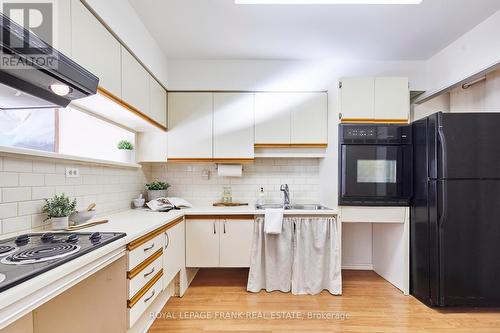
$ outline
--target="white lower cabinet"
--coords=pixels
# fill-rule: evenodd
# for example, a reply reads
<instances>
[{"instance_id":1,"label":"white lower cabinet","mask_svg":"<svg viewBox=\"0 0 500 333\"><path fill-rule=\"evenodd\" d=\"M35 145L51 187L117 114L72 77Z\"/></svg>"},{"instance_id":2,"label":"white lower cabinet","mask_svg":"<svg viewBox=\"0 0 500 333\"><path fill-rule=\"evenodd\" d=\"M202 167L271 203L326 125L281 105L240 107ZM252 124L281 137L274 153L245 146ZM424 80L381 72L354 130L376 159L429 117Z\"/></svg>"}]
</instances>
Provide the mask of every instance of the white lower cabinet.
<instances>
[{"instance_id":1,"label":"white lower cabinet","mask_svg":"<svg viewBox=\"0 0 500 333\"><path fill-rule=\"evenodd\" d=\"M207 219L190 219L186 221L186 267L219 267L219 224L217 220Z\"/></svg>"},{"instance_id":2,"label":"white lower cabinet","mask_svg":"<svg viewBox=\"0 0 500 333\"><path fill-rule=\"evenodd\" d=\"M186 267L249 267L250 263L250 256L253 233L253 219L191 219L186 222Z\"/></svg>"},{"instance_id":3,"label":"white lower cabinet","mask_svg":"<svg viewBox=\"0 0 500 333\"><path fill-rule=\"evenodd\" d=\"M220 236L219 254L220 262L220 267L250 267L250 260L253 232L253 220L221 220L219 222L221 231Z\"/></svg>"},{"instance_id":4,"label":"white lower cabinet","mask_svg":"<svg viewBox=\"0 0 500 333\"><path fill-rule=\"evenodd\" d=\"M165 240L163 255L163 270L164 274L163 279L163 288L167 287L182 268L185 267L185 223L184 220L164 232Z\"/></svg>"}]
</instances>

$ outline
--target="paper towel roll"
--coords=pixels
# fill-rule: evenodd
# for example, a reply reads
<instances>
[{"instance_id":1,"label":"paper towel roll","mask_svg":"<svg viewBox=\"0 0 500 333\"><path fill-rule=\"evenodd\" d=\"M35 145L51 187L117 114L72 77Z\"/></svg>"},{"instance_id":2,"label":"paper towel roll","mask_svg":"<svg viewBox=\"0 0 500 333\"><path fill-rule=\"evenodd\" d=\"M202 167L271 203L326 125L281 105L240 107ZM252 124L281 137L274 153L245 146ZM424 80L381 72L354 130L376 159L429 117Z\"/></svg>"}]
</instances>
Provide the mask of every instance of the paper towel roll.
<instances>
[{"instance_id":1,"label":"paper towel roll","mask_svg":"<svg viewBox=\"0 0 500 333\"><path fill-rule=\"evenodd\" d=\"M219 177L220 176L227 177L241 177L242 175L242 165L240 164L218 164L218 168L217 168Z\"/></svg>"}]
</instances>

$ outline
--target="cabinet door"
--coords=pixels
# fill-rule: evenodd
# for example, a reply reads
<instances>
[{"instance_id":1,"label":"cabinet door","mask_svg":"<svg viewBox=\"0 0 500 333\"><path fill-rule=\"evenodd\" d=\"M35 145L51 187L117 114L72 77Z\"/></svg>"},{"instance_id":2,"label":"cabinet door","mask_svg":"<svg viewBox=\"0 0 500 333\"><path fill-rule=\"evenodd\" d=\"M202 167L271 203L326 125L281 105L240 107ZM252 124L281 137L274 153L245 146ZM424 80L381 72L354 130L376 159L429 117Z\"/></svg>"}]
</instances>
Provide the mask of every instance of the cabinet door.
<instances>
[{"instance_id":1,"label":"cabinet door","mask_svg":"<svg viewBox=\"0 0 500 333\"><path fill-rule=\"evenodd\" d=\"M375 82L373 77L356 77L354 78L344 78L340 80L341 84L340 93L339 92L341 107L340 112L342 116L342 119L375 119L374 104Z\"/></svg>"},{"instance_id":2,"label":"cabinet door","mask_svg":"<svg viewBox=\"0 0 500 333\"><path fill-rule=\"evenodd\" d=\"M123 47L121 47L121 52L122 58L121 62L122 70L122 99L127 103L131 105L138 110L148 116L150 116L150 90L149 85L150 83L149 74L135 58Z\"/></svg>"},{"instance_id":3,"label":"cabinet door","mask_svg":"<svg viewBox=\"0 0 500 333\"><path fill-rule=\"evenodd\" d=\"M408 78L400 77L381 77L379 78L375 78L375 96L374 100L375 108L375 118L378 119L399 120L403 119L405 120L409 118L410 101L408 81Z\"/></svg>"},{"instance_id":4,"label":"cabinet door","mask_svg":"<svg viewBox=\"0 0 500 333\"><path fill-rule=\"evenodd\" d=\"M58 1L55 7L55 13L57 21L56 29L55 34L53 37L53 44L52 46L65 55L71 58L71 45L72 41L71 28L71 0L66 0L62 1Z\"/></svg>"},{"instance_id":5,"label":"cabinet door","mask_svg":"<svg viewBox=\"0 0 500 333\"><path fill-rule=\"evenodd\" d=\"M164 288L173 280L175 276L185 265L185 222L183 221L165 232L165 242L163 258L164 282Z\"/></svg>"},{"instance_id":6,"label":"cabinet door","mask_svg":"<svg viewBox=\"0 0 500 333\"><path fill-rule=\"evenodd\" d=\"M167 132L162 131L158 131L142 132L137 132L136 137L136 159L138 163L155 162L163 162L163 163L167 161Z\"/></svg>"},{"instance_id":7,"label":"cabinet door","mask_svg":"<svg viewBox=\"0 0 500 333\"><path fill-rule=\"evenodd\" d=\"M167 94L165 90L153 77L149 75L150 83L150 113L149 115L153 120L166 127L167 125Z\"/></svg>"},{"instance_id":8,"label":"cabinet door","mask_svg":"<svg viewBox=\"0 0 500 333\"><path fill-rule=\"evenodd\" d=\"M250 261L251 251L253 236L253 230L254 220L220 220L220 267L250 267Z\"/></svg>"},{"instance_id":9,"label":"cabinet door","mask_svg":"<svg viewBox=\"0 0 500 333\"><path fill-rule=\"evenodd\" d=\"M99 86L105 89L117 97L121 99L121 65L121 45L112 35L79 0L72 0L71 5L71 36L72 50L71 55L72 59L94 74L99 77Z\"/></svg>"},{"instance_id":10,"label":"cabinet door","mask_svg":"<svg viewBox=\"0 0 500 333\"><path fill-rule=\"evenodd\" d=\"M168 123L168 158L174 159L205 158L212 158L212 133L213 115L212 111L213 93L168 93L168 108L169 112Z\"/></svg>"},{"instance_id":11,"label":"cabinet door","mask_svg":"<svg viewBox=\"0 0 500 333\"><path fill-rule=\"evenodd\" d=\"M294 102L294 93L255 93L255 144L290 144L290 136L291 116L290 109Z\"/></svg>"},{"instance_id":12,"label":"cabinet door","mask_svg":"<svg viewBox=\"0 0 500 333\"><path fill-rule=\"evenodd\" d=\"M214 93L214 158L254 158L254 94L248 93Z\"/></svg>"},{"instance_id":13,"label":"cabinet door","mask_svg":"<svg viewBox=\"0 0 500 333\"><path fill-rule=\"evenodd\" d=\"M315 143L327 143L327 130L328 126L327 107L327 93L297 93L298 103L291 108L291 144L297 144L304 143L308 144Z\"/></svg>"},{"instance_id":14,"label":"cabinet door","mask_svg":"<svg viewBox=\"0 0 500 333\"><path fill-rule=\"evenodd\" d=\"M186 221L186 267L219 267L219 223L215 220L196 220L194 219Z\"/></svg>"}]
</instances>

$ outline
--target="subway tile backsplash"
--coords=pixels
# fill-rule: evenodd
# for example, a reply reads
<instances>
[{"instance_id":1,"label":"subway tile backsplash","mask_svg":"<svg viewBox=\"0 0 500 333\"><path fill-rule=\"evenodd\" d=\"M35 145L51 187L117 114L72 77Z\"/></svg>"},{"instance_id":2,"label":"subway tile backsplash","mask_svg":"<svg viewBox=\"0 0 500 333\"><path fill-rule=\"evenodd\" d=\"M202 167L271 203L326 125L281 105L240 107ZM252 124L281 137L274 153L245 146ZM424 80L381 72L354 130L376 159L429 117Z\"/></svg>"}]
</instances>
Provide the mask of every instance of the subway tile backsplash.
<instances>
[{"instance_id":1,"label":"subway tile backsplash","mask_svg":"<svg viewBox=\"0 0 500 333\"><path fill-rule=\"evenodd\" d=\"M221 200L223 187L230 186L232 190L233 201L254 204L261 186L265 189L266 201L270 203L277 203L282 201L282 196L279 190L281 184L285 183L289 184L292 202L305 203L319 203L319 159L272 159L256 159L253 164L243 164L243 174L241 178L225 177L218 177L215 163L199 164L181 164L173 163L152 165L152 179L166 181L172 185L167 195L182 197L191 202L200 204L210 204ZM210 171L210 176L209 180L202 178L202 173L205 169Z\"/></svg>"},{"instance_id":2,"label":"subway tile backsplash","mask_svg":"<svg viewBox=\"0 0 500 333\"><path fill-rule=\"evenodd\" d=\"M195 204L209 205L221 200L223 186L231 186L234 202L246 202L253 205L258 195L260 187L264 187L267 202L272 203L282 202L282 195L279 189L281 184L289 183L292 201L300 203L319 203L319 159L256 159L253 164L243 164L243 176L238 178L218 177L215 163L176 164L178 163L145 164L142 169L128 169L83 163L73 163L50 159L17 158L0 154L0 233L5 234L21 232L25 230L42 226L46 216L40 212L45 199L62 193L77 199L79 209L83 209L93 202L97 204L98 216L130 208L131 200L144 191L145 183L155 180L166 181L172 185L168 195L182 197ZM80 178L66 178L65 171L66 167L77 167L80 171ZM210 176L208 180L202 176L203 170L209 170Z\"/></svg>"},{"instance_id":3,"label":"subway tile backsplash","mask_svg":"<svg viewBox=\"0 0 500 333\"><path fill-rule=\"evenodd\" d=\"M91 164L70 163L51 159L40 159L18 158L0 155L0 232L4 234L17 232L41 226L46 216L40 212L44 203L43 199L51 197L55 194L63 193L78 200L78 209L86 208L92 202L97 203L97 211L99 215L130 208L131 200L144 191L144 185L151 177L151 166L146 166L141 169L127 169L115 167L108 167ZM66 167L77 167L80 171L80 178L65 178L65 171Z\"/></svg>"}]
</instances>

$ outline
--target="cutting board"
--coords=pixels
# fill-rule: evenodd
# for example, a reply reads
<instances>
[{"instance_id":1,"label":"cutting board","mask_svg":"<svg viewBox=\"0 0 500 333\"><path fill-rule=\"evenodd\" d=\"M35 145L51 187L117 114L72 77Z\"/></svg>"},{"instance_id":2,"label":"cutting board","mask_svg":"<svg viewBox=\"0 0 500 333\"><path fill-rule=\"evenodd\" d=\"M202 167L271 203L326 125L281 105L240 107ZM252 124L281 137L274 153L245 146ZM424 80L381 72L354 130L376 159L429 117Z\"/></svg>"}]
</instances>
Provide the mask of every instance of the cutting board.
<instances>
[{"instance_id":1,"label":"cutting board","mask_svg":"<svg viewBox=\"0 0 500 333\"><path fill-rule=\"evenodd\" d=\"M248 203L227 203L219 202L217 203L213 203L213 206L218 207L229 207L244 206L248 206Z\"/></svg>"}]
</instances>

